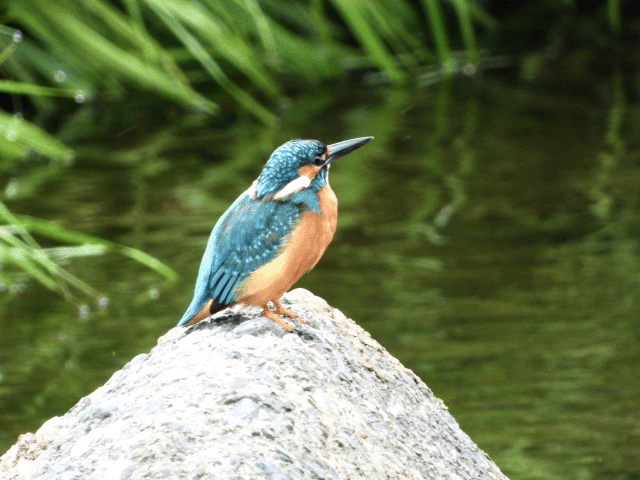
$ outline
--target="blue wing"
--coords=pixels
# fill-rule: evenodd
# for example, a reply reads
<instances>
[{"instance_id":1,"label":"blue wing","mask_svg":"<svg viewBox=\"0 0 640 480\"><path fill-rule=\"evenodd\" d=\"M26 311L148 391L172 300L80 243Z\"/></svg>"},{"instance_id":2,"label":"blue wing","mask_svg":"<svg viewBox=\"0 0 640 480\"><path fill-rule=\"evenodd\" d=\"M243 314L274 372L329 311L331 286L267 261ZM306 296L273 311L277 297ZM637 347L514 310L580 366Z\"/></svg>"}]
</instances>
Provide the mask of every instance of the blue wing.
<instances>
[{"instance_id":1,"label":"blue wing","mask_svg":"<svg viewBox=\"0 0 640 480\"><path fill-rule=\"evenodd\" d=\"M288 233L294 229L301 217L303 209L299 201L286 201L260 200L252 199L246 192L240 196L217 222L211 234L200 266L193 300L177 326L185 324L211 299L222 305L229 305L236 300L236 287L252 272L271 261L278 253Z\"/></svg>"}]
</instances>

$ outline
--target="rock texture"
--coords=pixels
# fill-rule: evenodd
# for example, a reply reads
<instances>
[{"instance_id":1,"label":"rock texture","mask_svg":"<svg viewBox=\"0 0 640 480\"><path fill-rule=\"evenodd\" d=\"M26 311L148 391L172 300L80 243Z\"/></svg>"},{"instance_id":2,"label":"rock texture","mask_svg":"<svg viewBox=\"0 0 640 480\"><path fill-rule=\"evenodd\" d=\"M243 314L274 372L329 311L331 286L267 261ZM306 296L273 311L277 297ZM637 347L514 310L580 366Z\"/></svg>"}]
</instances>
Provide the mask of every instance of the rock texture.
<instances>
[{"instance_id":1,"label":"rock texture","mask_svg":"<svg viewBox=\"0 0 640 480\"><path fill-rule=\"evenodd\" d=\"M83 399L64 416L50 419L34 434L25 434L0 460L0 479L109 479L278 479L506 479L495 464L465 435L443 405L421 380L390 355L360 327L322 300L299 288L283 299L308 322L305 326L293 321L294 333L288 334L273 322L251 313L227 311L190 328L176 328L170 331L149 354L141 354L114 375L105 385Z\"/></svg>"}]
</instances>

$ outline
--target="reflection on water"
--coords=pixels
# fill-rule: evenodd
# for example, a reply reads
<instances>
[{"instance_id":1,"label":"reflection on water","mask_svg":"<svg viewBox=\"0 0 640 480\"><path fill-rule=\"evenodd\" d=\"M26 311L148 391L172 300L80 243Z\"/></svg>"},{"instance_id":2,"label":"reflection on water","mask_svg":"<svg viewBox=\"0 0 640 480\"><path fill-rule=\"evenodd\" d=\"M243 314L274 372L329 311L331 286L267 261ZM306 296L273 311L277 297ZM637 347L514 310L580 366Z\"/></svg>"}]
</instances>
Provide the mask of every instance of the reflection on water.
<instances>
[{"instance_id":1,"label":"reflection on water","mask_svg":"<svg viewBox=\"0 0 640 480\"><path fill-rule=\"evenodd\" d=\"M640 278L638 215L640 178L635 144L622 142L620 131L630 119L620 95L594 101L595 95L529 89L486 79L480 92L471 93L469 84L453 84L420 91L393 89L338 92L293 99L277 130L241 123L224 130L208 128L195 119L146 136L124 124L116 147L109 141L79 148L77 162L60 183L49 185L38 198L13 205L14 210L60 220L64 225L147 251L179 271L183 280L168 290L154 273L116 256L74 260L65 267L109 297L109 309L81 318L73 307L28 281L21 293L0 297L2 316L0 344L0 440L6 449L19 433L35 430L48 417L61 414L137 354L148 351L162 334L177 322L190 300L197 267L210 230L218 216L249 185L274 147L293 137L314 137L329 142L365 135L377 137L367 148L334 164L330 181L340 200L339 230L319 266L299 282L356 320L435 391L465 430L512 479L566 478L631 479L640 476L637 460L640 450L640 352L638 310Z\"/></svg>"}]
</instances>

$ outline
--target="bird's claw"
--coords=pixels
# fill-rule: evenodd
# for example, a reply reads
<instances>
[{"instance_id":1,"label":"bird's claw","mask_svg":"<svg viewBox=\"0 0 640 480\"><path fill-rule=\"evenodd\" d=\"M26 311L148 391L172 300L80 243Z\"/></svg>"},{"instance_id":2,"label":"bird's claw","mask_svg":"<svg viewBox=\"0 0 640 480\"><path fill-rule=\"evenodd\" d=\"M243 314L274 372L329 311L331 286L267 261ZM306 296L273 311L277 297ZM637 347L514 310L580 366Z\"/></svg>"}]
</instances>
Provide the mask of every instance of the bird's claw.
<instances>
[{"instance_id":1,"label":"bird's claw","mask_svg":"<svg viewBox=\"0 0 640 480\"><path fill-rule=\"evenodd\" d=\"M263 311L263 316L272 320L281 326L288 332L292 332L292 327L283 321L273 312L269 310L265 307Z\"/></svg>"},{"instance_id":2,"label":"bird's claw","mask_svg":"<svg viewBox=\"0 0 640 480\"><path fill-rule=\"evenodd\" d=\"M263 316L272 320L284 328L289 333L293 331L293 328L278 317L278 315L284 315L296 320L303 324L306 324L306 322L291 311L285 309L278 301L273 301L275 308L272 312L266 305L263 309Z\"/></svg>"},{"instance_id":3,"label":"bird's claw","mask_svg":"<svg viewBox=\"0 0 640 480\"><path fill-rule=\"evenodd\" d=\"M279 302L275 301L274 303L273 301L275 308L274 313L280 315L284 315L296 320L303 324L307 324L306 323L303 319L298 316L293 312L284 308Z\"/></svg>"}]
</instances>

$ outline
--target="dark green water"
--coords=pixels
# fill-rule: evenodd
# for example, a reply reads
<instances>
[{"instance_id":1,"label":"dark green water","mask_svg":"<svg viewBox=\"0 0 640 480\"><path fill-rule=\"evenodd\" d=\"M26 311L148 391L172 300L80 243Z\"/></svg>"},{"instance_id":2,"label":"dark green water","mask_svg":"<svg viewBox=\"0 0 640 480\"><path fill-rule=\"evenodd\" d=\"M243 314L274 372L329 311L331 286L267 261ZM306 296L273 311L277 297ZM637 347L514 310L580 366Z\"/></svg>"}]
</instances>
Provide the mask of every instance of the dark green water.
<instances>
[{"instance_id":1,"label":"dark green water","mask_svg":"<svg viewBox=\"0 0 640 480\"><path fill-rule=\"evenodd\" d=\"M182 279L168 289L152 271L115 255L71 260L64 266L109 297L109 308L82 318L76 307L29 281L18 291L0 295L0 452L12 445L19 434L35 430L49 417L62 414L136 355L150 350L160 336L173 327L190 301L195 276L208 234L219 215L254 180L272 149L290 138L309 137L331 142L372 134L376 141L334 164L330 181L340 200L339 230L320 264L299 283L354 319L408 367L414 370L447 405L462 427L511 479L639 479L640 446L640 227L640 175L638 147L638 106L616 95L612 80L604 78L587 85L519 85L488 78L476 88L468 80L416 90L360 87L298 97L286 102L281 126L271 129L240 120L225 128L208 125L206 117L179 115L171 128L142 124L135 110L120 118L110 134L76 143L78 158L60 181L47 182L36 197L9 203L13 210L59 221L62 225L145 250L173 267Z\"/></svg>"}]
</instances>

